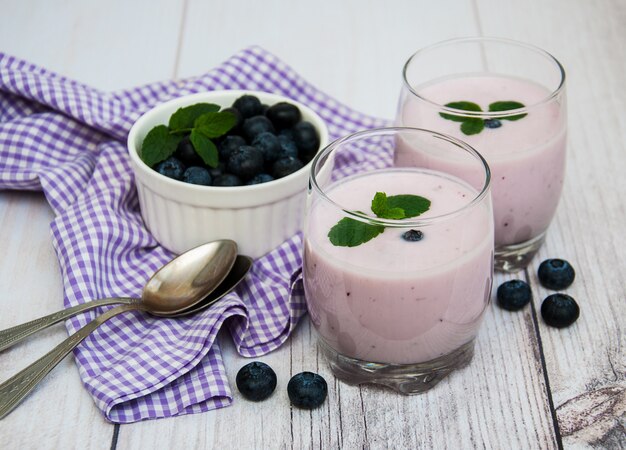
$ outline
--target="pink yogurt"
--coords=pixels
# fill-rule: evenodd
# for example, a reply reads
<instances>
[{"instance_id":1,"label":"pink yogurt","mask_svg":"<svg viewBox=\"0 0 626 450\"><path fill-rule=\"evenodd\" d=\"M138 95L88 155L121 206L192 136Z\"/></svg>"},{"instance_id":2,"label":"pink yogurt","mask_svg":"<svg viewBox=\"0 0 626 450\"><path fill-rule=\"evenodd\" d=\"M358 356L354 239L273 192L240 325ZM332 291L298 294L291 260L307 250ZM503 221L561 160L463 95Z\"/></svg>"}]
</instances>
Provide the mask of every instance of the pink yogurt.
<instances>
[{"instance_id":1,"label":"pink yogurt","mask_svg":"<svg viewBox=\"0 0 626 450\"><path fill-rule=\"evenodd\" d=\"M453 136L466 142L480 152L487 161L492 171L492 194L495 223L495 237L496 247L524 242L545 232L556 210L564 181L566 145L566 112L563 98L545 101L551 93L542 86L526 80L501 76L467 76L441 80L416 88L421 97L437 104L443 105L455 101L470 101L478 104L486 112L491 102L510 100L518 101L528 106L536 105L529 109L527 116L517 121L501 120L502 127L493 129L485 128L480 134L466 135L460 131L460 123L444 119L433 105L413 95L407 96L400 108L398 123L402 125L430 129ZM455 173L465 178L470 167Z\"/></svg>"},{"instance_id":2,"label":"pink yogurt","mask_svg":"<svg viewBox=\"0 0 626 450\"><path fill-rule=\"evenodd\" d=\"M341 354L364 361L403 364L423 362L448 354L474 338L489 300L492 279L493 227L489 197L461 211L453 217L418 227L425 234L420 242L407 242L400 237L407 229L387 227L379 236L357 247L339 247L332 244L327 236L330 229L343 217L339 208L320 197L310 208L305 229L304 282L308 307L312 321L322 339ZM326 191L327 196L346 209L370 212L370 202L377 191L384 191L388 195L409 194L420 195L431 200L431 208L419 218L433 217L461 209L477 197L477 192L459 179L439 172L417 169L386 169L341 180Z\"/></svg>"}]
</instances>

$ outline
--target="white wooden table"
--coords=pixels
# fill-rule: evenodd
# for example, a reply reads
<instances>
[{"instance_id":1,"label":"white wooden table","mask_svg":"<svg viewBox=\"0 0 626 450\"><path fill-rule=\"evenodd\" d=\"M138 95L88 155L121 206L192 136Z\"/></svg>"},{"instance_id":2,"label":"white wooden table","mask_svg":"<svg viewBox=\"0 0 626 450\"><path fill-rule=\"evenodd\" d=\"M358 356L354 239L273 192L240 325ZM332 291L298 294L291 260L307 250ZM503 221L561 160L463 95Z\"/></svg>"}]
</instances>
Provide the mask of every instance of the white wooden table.
<instances>
[{"instance_id":1,"label":"white wooden table","mask_svg":"<svg viewBox=\"0 0 626 450\"><path fill-rule=\"evenodd\" d=\"M553 53L567 67L570 122L568 166L565 191L546 243L528 270L517 275L533 285L534 305L517 314L490 307L481 331L473 363L422 396L402 397L374 387L353 387L337 382L319 356L306 318L285 346L262 359L274 367L279 377L279 389L271 399L258 405L245 401L235 392L234 406L207 413L119 426L106 423L81 385L72 359L65 360L20 407L0 423L0 449L119 448L443 448L625 448L626 372L624 323L626 318L626 4L625 0L517 0L277 1L250 2L219 0L89 1L1 0L0 49L104 90L129 87L153 81L201 74L247 45L258 44L277 55L323 91L365 113L390 118L394 115L403 62L415 49L447 38L470 35L496 35L533 43ZM41 194L0 191L0 330L54 311L62 307L62 284L49 233L52 212ZM550 256L571 260L579 275L569 292L581 305L581 317L574 326L561 330L551 329L543 323L537 309L548 292L538 285L535 272L539 262ZM290 409L285 387L290 375L305 370L319 371L329 382L329 396L323 407L312 412ZM67 336L60 324L0 355L0 380L4 380ZM222 335L226 363L231 381L244 361ZM497 275L496 286L509 277Z\"/></svg>"}]
</instances>

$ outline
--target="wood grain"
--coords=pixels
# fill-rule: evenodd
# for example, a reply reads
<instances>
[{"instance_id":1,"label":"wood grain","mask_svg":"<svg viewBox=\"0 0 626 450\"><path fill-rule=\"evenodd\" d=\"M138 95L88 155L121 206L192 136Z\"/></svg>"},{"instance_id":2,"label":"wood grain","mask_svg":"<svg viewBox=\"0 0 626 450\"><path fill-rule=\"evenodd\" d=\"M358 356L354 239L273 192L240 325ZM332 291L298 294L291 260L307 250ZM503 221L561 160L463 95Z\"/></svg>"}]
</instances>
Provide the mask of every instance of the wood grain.
<instances>
[{"instance_id":1,"label":"wood grain","mask_svg":"<svg viewBox=\"0 0 626 450\"><path fill-rule=\"evenodd\" d=\"M48 224L54 216L40 194L9 193L5 192L0 195L0 290L0 330L56 311L62 307L62 286L57 259L51 244ZM73 358L67 358L28 396L21 406L0 422L0 449L54 449L75 447L101 449L109 448L114 427L105 422L88 394L82 387ZM5 380L47 352L67 336L64 325L58 324L0 353L0 380ZM80 426L80 433L71 432L76 425Z\"/></svg>"}]
</instances>

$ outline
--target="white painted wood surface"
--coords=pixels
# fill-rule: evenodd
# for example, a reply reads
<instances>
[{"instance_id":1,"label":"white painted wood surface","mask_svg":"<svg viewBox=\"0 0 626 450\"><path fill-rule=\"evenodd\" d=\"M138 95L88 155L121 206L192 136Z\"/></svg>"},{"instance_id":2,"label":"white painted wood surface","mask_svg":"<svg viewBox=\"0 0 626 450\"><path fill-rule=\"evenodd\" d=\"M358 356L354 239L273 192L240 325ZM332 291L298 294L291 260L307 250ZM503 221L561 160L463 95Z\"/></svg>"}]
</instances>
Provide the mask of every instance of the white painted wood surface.
<instances>
[{"instance_id":1,"label":"white painted wood surface","mask_svg":"<svg viewBox=\"0 0 626 450\"><path fill-rule=\"evenodd\" d=\"M624 323L626 318L626 203L626 1L532 0L356 1L297 1L231 2L223 0L167 2L4 0L0 17L0 49L102 89L117 89L168 78L201 74L247 45L258 44L280 57L308 80L337 99L367 113L390 118L394 115L402 63L417 48L446 38L468 35L498 35L537 44L557 56L568 70L570 129L567 179L563 199L544 248L526 272L519 274L533 284L534 306L516 315L491 307L477 342L476 356L471 366L449 378L428 394L404 398L373 387L352 387L336 382L318 354L308 320L304 320L286 346L261 359L273 366L279 377L278 391L266 402L254 405L236 395L233 407L202 414L117 426L105 422L80 384L73 362L68 360L59 366L18 410L0 422L0 448L319 448L625 448L626 372ZM0 191L0 330L59 309L63 289L47 226L53 216L41 195ZM547 328L536 313L548 292L538 285L534 271L543 258L560 256L571 261L578 270L578 278L568 292L578 300L582 310L580 321L564 331ZM329 382L329 398L322 408L311 412L290 409L285 390L290 375L303 370L319 371ZM57 326L0 355L0 380L6 378L65 337L63 326ZM228 373L232 380L244 361L222 335ZM510 277L498 275L497 284Z\"/></svg>"}]
</instances>

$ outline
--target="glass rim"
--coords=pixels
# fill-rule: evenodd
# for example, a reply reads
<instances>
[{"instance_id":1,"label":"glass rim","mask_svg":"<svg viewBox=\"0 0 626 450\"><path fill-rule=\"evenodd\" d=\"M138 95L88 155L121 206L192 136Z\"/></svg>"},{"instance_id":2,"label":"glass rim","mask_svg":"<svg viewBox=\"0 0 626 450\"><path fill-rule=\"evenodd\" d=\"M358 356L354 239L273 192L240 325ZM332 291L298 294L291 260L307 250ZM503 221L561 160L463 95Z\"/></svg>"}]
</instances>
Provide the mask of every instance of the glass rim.
<instances>
[{"instance_id":1,"label":"glass rim","mask_svg":"<svg viewBox=\"0 0 626 450\"><path fill-rule=\"evenodd\" d=\"M534 45L510 39L497 37L463 37L461 38L454 38L438 42L419 49L409 57L403 67L402 74L402 81L404 85L409 91L413 95L436 108L454 115L462 115L467 117L486 118L500 118L513 116L530 112L531 110L550 102L555 98L561 94L565 87L566 74L564 68L558 60L550 53ZM421 95L411 86L407 79L407 73L409 66L415 58L426 52L454 44L472 43L473 42L490 42L520 47L534 52L543 56L548 60L555 64L560 76L560 81L557 87L546 97L539 101L521 108L503 111L468 111L444 106Z\"/></svg>"},{"instance_id":2,"label":"glass rim","mask_svg":"<svg viewBox=\"0 0 626 450\"><path fill-rule=\"evenodd\" d=\"M393 126L368 129L356 132L335 140L319 151L312 161L309 178L309 192L313 187L324 200L343 212L345 216L356 220L374 225L380 225L393 228L405 228L430 225L456 216L480 203L490 192L491 178L491 171L487 162L481 154L470 145L450 135L422 128ZM482 187L472 200L459 208L442 214L425 218L415 218L394 220L375 217L360 212L347 209L327 196L324 189L317 183L316 171L322 158L326 157L334 150L343 144L363 137L396 134L403 131L425 133L455 145L461 151L465 151L474 157L484 170L484 183ZM452 175L445 172L441 172L447 175Z\"/></svg>"}]
</instances>

